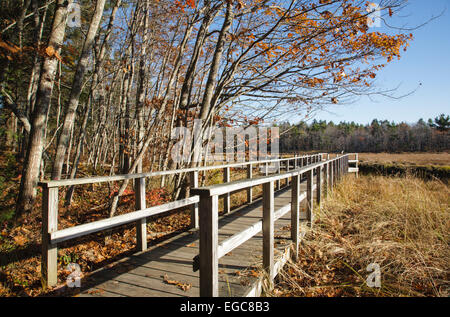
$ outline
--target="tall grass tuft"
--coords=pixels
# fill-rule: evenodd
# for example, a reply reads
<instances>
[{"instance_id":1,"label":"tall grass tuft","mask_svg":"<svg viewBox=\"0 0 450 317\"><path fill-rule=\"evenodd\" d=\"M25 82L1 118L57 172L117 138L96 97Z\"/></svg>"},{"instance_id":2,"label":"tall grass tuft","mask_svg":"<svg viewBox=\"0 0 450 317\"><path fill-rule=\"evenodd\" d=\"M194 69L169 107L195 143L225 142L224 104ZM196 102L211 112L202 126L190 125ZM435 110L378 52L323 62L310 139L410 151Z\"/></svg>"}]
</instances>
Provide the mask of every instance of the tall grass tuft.
<instances>
[{"instance_id":1,"label":"tall grass tuft","mask_svg":"<svg viewBox=\"0 0 450 317\"><path fill-rule=\"evenodd\" d=\"M278 283L270 295L277 296L449 296L450 228L450 191L448 186L439 181L425 181L409 176L401 177L363 176L357 179L349 175L334 188L322 205L320 209L316 209L317 220L313 229L308 232L301 246L299 260L295 263L289 263L279 276ZM368 287L366 280L370 273L366 269L371 262L380 265L381 287Z\"/></svg>"}]
</instances>

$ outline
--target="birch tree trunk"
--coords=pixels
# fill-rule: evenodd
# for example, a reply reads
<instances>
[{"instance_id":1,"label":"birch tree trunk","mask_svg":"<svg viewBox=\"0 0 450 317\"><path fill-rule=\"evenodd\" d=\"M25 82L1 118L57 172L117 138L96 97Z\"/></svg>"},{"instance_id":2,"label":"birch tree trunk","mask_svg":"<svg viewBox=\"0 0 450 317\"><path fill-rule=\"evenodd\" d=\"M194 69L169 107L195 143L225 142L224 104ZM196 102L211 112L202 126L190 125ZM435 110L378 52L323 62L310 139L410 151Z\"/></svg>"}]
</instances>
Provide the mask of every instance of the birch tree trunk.
<instances>
[{"instance_id":1,"label":"birch tree trunk","mask_svg":"<svg viewBox=\"0 0 450 317\"><path fill-rule=\"evenodd\" d=\"M35 106L32 115L30 137L24 164L19 193L16 206L16 217L31 212L36 195L36 187L38 181L43 152L45 123L46 123L48 108L50 104L58 61L56 53L59 55L60 48L64 40L67 17L67 7L73 0L58 0L52 24L52 29L50 33L46 51L47 55L44 59L40 77Z\"/></svg>"},{"instance_id":2,"label":"birch tree trunk","mask_svg":"<svg viewBox=\"0 0 450 317\"><path fill-rule=\"evenodd\" d=\"M52 179L57 180L61 178L61 175L65 156L68 146L70 135L75 118L83 85L83 81L89 61L89 55L92 49L97 32L102 18L106 0L97 0L96 7L92 17L88 32L86 37L73 81L67 109L61 133L58 140L57 150L52 172Z\"/></svg>"}]
</instances>

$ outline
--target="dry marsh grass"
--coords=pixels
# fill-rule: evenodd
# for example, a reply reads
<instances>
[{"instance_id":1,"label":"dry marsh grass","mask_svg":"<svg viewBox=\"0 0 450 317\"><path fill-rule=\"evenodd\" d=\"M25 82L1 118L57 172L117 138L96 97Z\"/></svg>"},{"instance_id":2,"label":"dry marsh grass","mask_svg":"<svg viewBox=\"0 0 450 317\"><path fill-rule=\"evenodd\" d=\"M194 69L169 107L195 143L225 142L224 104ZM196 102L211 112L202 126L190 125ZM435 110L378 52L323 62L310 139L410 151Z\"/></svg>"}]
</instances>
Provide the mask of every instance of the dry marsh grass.
<instances>
[{"instance_id":1,"label":"dry marsh grass","mask_svg":"<svg viewBox=\"0 0 450 317\"><path fill-rule=\"evenodd\" d=\"M366 163L396 164L413 165L425 165L450 166L450 153L445 152L441 153L359 153L359 161Z\"/></svg>"},{"instance_id":2,"label":"dry marsh grass","mask_svg":"<svg viewBox=\"0 0 450 317\"><path fill-rule=\"evenodd\" d=\"M278 278L278 282L270 295L275 296L449 296L450 224L450 191L448 186L438 181L426 182L417 178L409 177L400 178L376 176L363 176L358 179L348 175L334 190L323 203L320 211L316 210L317 220L313 229L308 232L301 246L299 260L295 263L288 263ZM369 288L365 282L369 274L366 269L370 263L379 263L381 274L381 288Z\"/></svg>"}]
</instances>

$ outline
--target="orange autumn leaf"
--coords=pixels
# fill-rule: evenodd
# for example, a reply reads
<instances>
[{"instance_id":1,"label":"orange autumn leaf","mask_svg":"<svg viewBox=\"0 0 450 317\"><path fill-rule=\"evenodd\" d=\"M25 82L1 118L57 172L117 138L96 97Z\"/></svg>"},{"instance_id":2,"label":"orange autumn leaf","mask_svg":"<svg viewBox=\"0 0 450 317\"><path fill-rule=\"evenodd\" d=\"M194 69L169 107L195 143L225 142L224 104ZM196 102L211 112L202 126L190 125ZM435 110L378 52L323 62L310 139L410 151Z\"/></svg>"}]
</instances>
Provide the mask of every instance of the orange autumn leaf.
<instances>
[{"instance_id":1,"label":"orange autumn leaf","mask_svg":"<svg viewBox=\"0 0 450 317\"><path fill-rule=\"evenodd\" d=\"M54 57L60 61L61 63L63 62L61 57L57 51L55 50L53 46L48 46L45 50L45 54L49 57Z\"/></svg>"}]
</instances>

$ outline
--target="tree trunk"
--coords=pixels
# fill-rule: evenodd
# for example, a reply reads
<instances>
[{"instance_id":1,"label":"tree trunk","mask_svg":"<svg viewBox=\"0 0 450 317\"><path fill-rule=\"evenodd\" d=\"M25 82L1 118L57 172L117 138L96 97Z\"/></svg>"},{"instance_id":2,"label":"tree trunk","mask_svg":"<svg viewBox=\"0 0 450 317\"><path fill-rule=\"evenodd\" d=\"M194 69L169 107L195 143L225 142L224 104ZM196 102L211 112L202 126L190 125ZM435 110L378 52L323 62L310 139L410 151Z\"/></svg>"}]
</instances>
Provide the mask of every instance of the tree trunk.
<instances>
[{"instance_id":1,"label":"tree trunk","mask_svg":"<svg viewBox=\"0 0 450 317\"><path fill-rule=\"evenodd\" d=\"M32 116L31 128L28 147L23 169L19 194L16 206L16 216L21 216L22 214L31 212L36 195L36 187L38 181L43 152L45 123L47 118L47 111L50 104L58 61L55 54L50 54L45 57L42 68L40 77L35 106ZM52 47L58 54L64 38L67 19L67 7L73 0L58 0L53 20L51 33L50 33L47 47ZM46 51L51 52L51 48Z\"/></svg>"},{"instance_id":2,"label":"tree trunk","mask_svg":"<svg viewBox=\"0 0 450 317\"><path fill-rule=\"evenodd\" d=\"M57 180L61 178L61 175L65 156L68 146L70 135L75 118L83 85L83 80L89 61L89 55L92 49L94 42L102 17L106 0L97 0L96 8L92 17L88 32L85 40L80 58L74 78L68 104L63 126L58 142L57 150L52 172L52 179Z\"/></svg>"}]
</instances>

